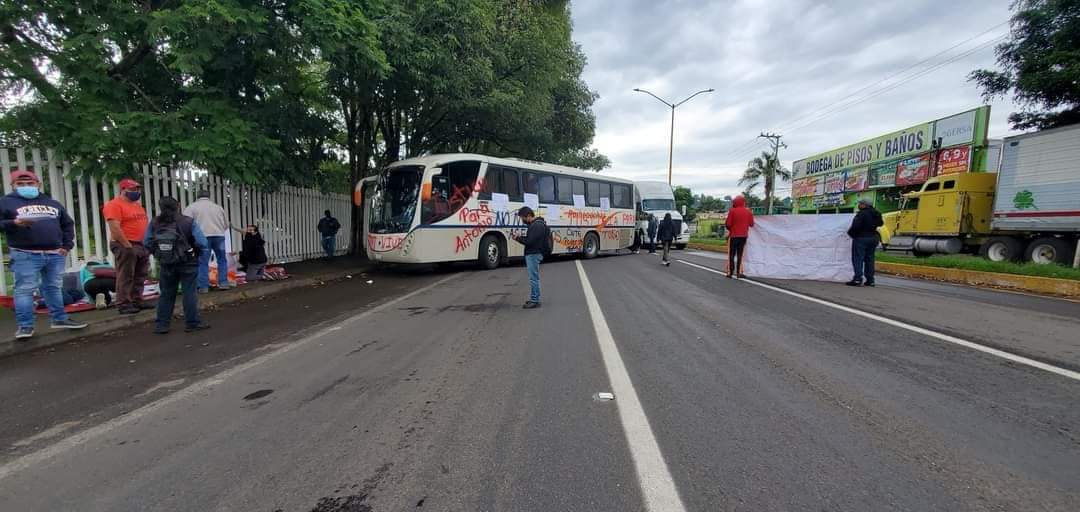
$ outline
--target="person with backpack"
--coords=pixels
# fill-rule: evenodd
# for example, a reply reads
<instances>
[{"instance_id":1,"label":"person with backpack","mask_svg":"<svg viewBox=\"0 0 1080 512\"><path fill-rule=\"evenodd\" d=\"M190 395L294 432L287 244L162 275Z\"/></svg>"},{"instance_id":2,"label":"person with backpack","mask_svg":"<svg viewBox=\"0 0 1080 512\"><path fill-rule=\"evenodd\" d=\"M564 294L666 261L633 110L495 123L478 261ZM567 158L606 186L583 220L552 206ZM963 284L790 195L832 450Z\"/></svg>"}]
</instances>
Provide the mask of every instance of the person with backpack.
<instances>
[{"instance_id":1,"label":"person with backpack","mask_svg":"<svg viewBox=\"0 0 1080 512\"><path fill-rule=\"evenodd\" d=\"M553 249L553 242L550 230L543 218L537 217L531 208L525 206L518 211L518 215L528 227L525 236L514 236L514 240L524 245L524 254L530 286L530 295L528 301L524 304L523 309L533 309L541 306L540 278L539 266L546 255L550 255Z\"/></svg>"},{"instance_id":2,"label":"person with backpack","mask_svg":"<svg viewBox=\"0 0 1080 512\"><path fill-rule=\"evenodd\" d=\"M666 266L670 266L669 256L670 248L678 233L674 222L670 213L666 213L657 230L657 237L660 241L662 245L662 264Z\"/></svg>"},{"instance_id":3,"label":"person with backpack","mask_svg":"<svg viewBox=\"0 0 1080 512\"><path fill-rule=\"evenodd\" d=\"M875 287L875 252L880 240L877 228L884 224L882 214L874 208L869 200L861 198L858 202L859 210L853 220L852 224L847 233L852 239L852 256L854 275L853 279L845 284L849 286L864 286Z\"/></svg>"},{"instance_id":4,"label":"person with backpack","mask_svg":"<svg viewBox=\"0 0 1080 512\"><path fill-rule=\"evenodd\" d=\"M341 227L340 223L332 214L330 210L326 210L322 219L318 222L317 229L321 236L322 246L326 255L327 260L333 259L336 248L336 236Z\"/></svg>"},{"instance_id":5,"label":"person with backpack","mask_svg":"<svg viewBox=\"0 0 1080 512\"><path fill-rule=\"evenodd\" d=\"M208 325L202 322L198 308L197 285L199 258L201 253L209 250L209 244L197 222L192 218L181 214L178 201L171 197L164 197L159 202L160 214L151 221L144 243L159 264L159 279L160 297L157 304L157 310L155 334L167 334L170 328L178 287L183 286L183 307L185 318L185 332L207 329Z\"/></svg>"},{"instance_id":6,"label":"person with backpack","mask_svg":"<svg viewBox=\"0 0 1080 512\"><path fill-rule=\"evenodd\" d=\"M656 237L658 228L658 224L654 214L649 214L648 218L647 231L649 239L649 254L655 254L656 250Z\"/></svg>"}]
</instances>

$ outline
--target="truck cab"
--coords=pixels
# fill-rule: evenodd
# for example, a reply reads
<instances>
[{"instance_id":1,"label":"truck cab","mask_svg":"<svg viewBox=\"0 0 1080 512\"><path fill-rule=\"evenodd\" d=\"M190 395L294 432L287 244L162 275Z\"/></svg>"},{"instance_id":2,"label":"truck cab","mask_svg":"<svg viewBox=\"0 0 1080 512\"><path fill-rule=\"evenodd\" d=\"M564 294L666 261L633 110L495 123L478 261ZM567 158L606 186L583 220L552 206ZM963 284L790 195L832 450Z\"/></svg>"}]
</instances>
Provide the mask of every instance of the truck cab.
<instances>
[{"instance_id":1,"label":"truck cab","mask_svg":"<svg viewBox=\"0 0 1080 512\"><path fill-rule=\"evenodd\" d=\"M670 214L676 225L677 236L673 244L676 249L684 249L689 242L690 236L689 228L683 219L681 213L677 211L672 187L667 182L655 181L639 181L634 183L636 214L638 219L635 240L639 241L638 245L648 242L647 228L649 215L654 215L658 223L662 220L666 214Z\"/></svg>"},{"instance_id":2,"label":"truck cab","mask_svg":"<svg viewBox=\"0 0 1080 512\"><path fill-rule=\"evenodd\" d=\"M978 246L991 231L991 214L997 174L993 173L965 173L932 177L919 190L902 195L899 211L883 214L884 226L880 229L883 244L887 249L909 251L918 254L944 253L953 254Z\"/></svg>"}]
</instances>

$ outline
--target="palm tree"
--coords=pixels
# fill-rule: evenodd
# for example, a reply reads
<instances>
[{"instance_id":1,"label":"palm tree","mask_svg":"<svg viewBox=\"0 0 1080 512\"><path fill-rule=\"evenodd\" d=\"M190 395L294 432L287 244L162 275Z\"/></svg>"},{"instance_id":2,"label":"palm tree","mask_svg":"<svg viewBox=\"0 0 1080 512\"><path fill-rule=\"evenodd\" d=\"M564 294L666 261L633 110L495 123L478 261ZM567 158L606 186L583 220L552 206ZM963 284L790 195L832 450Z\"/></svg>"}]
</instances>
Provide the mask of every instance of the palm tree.
<instances>
[{"instance_id":1,"label":"palm tree","mask_svg":"<svg viewBox=\"0 0 1080 512\"><path fill-rule=\"evenodd\" d=\"M763 151L762 155L749 161L742 177L738 183L747 186L748 191L753 189L764 180L765 190L766 212L771 214L776 177L786 182L791 180L791 172L782 166L774 155Z\"/></svg>"}]
</instances>

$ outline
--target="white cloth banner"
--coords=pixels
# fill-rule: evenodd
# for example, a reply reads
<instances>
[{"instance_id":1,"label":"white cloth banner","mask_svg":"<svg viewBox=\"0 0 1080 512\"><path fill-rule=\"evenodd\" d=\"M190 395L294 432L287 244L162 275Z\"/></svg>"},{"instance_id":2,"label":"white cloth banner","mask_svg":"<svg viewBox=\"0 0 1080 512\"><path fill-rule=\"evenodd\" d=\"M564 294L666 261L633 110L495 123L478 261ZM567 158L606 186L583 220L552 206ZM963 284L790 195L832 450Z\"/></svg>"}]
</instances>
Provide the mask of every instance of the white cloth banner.
<instances>
[{"instance_id":1,"label":"white cloth banner","mask_svg":"<svg viewBox=\"0 0 1080 512\"><path fill-rule=\"evenodd\" d=\"M751 277L842 282L850 280L853 274L851 251L851 238L846 234L854 215L826 214L822 215L779 215L755 217L755 224L750 230L743 265L744 273Z\"/></svg>"}]
</instances>

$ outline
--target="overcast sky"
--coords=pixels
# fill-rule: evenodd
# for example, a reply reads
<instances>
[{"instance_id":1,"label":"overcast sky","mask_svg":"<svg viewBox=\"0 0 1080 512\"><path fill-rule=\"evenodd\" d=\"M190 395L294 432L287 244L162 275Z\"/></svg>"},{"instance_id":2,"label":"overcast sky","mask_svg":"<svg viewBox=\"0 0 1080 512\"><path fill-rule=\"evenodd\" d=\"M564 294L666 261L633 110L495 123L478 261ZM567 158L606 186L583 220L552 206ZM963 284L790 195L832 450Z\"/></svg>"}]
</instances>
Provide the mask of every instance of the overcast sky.
<instances>
[{"instance_id":1,"label":"overcast sky","mask_svg":"<svg viewBox=\"0 0 1080 512\"><path fill-rule=\"evenodd\" d=\"M701 89L714 88L716 92L699 96L676 110L673 184L691 187L695 194L728 195L742 190L736 183L747 161L767 146L763 139L753 140L762 131L779 131L788 147L781 150L781 160L789 169L793 160L982 105L979 90L965 78L971 70L995 66L993 46L984 45L1007 32L1010 0L911 0L900 2L845 0L814 2L803 0L573 0L574 36L589 59L583 78L601 96L593 107L598 120L594 146L613 160L610 174L637 180L666 180L670 109L649 96L631 91L636 87L649 90L674 103ZM1009 100L992 102L990 136L996 138L1012 134L1005 119L1016 108ZM985 31L986 33L889 80L877 83ZM778 195L786 195L791 184L782 184Z\"/></svg>"}]
</instances>

